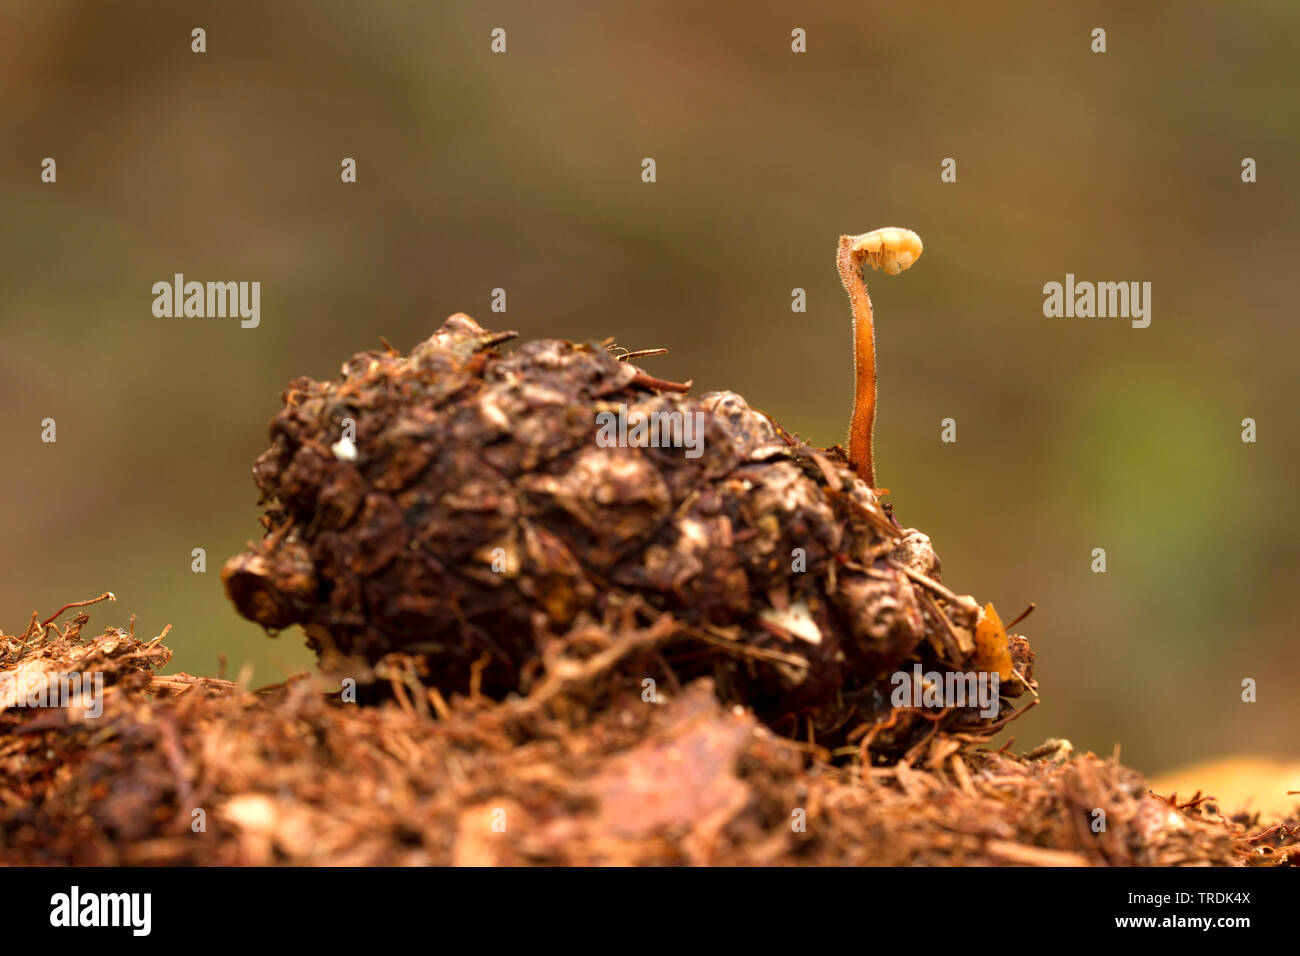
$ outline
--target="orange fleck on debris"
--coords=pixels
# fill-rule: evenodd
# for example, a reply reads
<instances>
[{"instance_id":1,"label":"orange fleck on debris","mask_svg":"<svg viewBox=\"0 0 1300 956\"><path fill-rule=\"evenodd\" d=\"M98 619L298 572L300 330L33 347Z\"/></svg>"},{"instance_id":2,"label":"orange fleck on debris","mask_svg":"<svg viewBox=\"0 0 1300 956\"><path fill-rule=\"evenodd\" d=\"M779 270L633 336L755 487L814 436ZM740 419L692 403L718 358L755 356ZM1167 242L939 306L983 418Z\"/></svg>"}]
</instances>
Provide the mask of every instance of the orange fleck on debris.
<instances>
[{"instance_id":1,"label":"orange fleck on debris","mask_svg":"<svg viewBox=\"0 0 1300 956\"><path fill-rule=\"evenodd\" d=\"M978 671L997 672L1001 680L1009 679L1012 675L1012 663L1007 632L992 602L986 604L976 627L975 642L975 660Z\"/></svg>"}]
</instances>

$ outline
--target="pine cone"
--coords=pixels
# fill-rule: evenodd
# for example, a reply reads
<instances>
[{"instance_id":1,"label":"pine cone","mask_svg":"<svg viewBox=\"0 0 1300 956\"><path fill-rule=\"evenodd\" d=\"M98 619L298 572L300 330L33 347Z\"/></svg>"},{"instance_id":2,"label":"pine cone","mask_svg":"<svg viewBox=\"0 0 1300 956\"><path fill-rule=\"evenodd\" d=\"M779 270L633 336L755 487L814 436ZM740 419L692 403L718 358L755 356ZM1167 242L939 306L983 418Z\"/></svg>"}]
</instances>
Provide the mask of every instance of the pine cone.
<instances>
[{"instance_id":1,"label":"pine cone","mask_svg":"<svg viewBox=\"0 0 1300 956\"><path fill-rule=\"evenodd\" d=\"M253 467L265 510L266 537L226 564L222 577L240 613L272 630L302 624L325 669L365 674L392 652L420 657L430 685L464 691L473 677L490 696L525 690L545 651L582 623L670 615L676 626L651 663L681 680L711 675L724 698L747 704L775 726L803 734L807 717L821 742L841 740L856 724L881 722L890 712L891 674L915 661L940 671L977 665L979 606L938 585L939 563L925 535L899 526L838 449L812 450L730 391L688 397L597 344L539 339L502 356L494 347L514 335L485 330L465 315L455 315L406 357L392 350L356 354L332 383L295 379L270 427L271 445ZM1001 691L1017 695L1032 678L1032 655L1022 638L1007 643L1015 667ZM680 429L637 433L640 418ZM988 725L968 710L962 720Z\"/></svg>"}]
</instances>

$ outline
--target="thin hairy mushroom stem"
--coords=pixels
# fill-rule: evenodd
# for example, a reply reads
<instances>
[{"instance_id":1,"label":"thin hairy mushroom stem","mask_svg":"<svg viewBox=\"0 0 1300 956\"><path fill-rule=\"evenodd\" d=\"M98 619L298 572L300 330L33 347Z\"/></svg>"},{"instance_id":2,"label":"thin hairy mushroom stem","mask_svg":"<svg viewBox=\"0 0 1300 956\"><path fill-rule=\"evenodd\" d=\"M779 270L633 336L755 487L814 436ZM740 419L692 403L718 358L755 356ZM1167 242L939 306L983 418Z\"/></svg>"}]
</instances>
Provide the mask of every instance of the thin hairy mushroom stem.
<instances>
[{"instance_id":1,"label":"thin hairy mushroom stem","mask_svg":"<svg viewBox=\"0 0 1300 956\"><path fill-rule=\"evenodd\" d=\"M861 272L864 263L889 275L896 275L911 266L923 251L922 241L915 232L905 228L887 227L854 236L840 236L837 263L842 283L849 297L853 320L855 388L849 439L849 458L859 476L872 488L876 487L873 459L873 440L877 398L875 343L872 304Z\"/></svg>"}]
</instances>

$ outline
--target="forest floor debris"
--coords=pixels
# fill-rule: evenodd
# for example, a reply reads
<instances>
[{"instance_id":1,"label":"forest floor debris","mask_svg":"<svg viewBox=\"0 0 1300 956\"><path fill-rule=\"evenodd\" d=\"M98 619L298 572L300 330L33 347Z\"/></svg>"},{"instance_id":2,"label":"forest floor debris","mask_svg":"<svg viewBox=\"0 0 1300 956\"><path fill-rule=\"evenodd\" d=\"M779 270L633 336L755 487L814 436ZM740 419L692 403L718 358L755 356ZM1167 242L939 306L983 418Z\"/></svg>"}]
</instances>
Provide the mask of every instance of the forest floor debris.
<instances>
[{"instance_id":1,"label":"forest floor debris","mask_svg":"<svg viewBox=\"0 0 1300 956\"><path fill-rule=\"evenodd\" d=\"M664 692L651 704L619 678L614 654L551 668L528 695L497 701L471 693L444 695L415 681L378 707L344 703L314 676L303 675L257 691L224 679L158 674L172 656L160 637L146 641L116 627L83 641L84 612L70 623L0 640L0 864L244 864L415 865L631 864L1048 865L1295 865L1300 859L1300 817L1268 822L1257 815L1224 815L1209 796L1152 795L1138 772L1053 740L1021 756L937 733L923 750L882 766L853 754L830 763L820 749L776 734L745 708L719 702L707 677ZM100 717L88 718L85 698L60 706L26 706L41 678L89 671L103 676ZM593 704L591 684L618 679L618 690ZM654 626L607 643L655 643ZM401 659L388 662L387 678L403 686Z\"/></svg>"}]
</instances>

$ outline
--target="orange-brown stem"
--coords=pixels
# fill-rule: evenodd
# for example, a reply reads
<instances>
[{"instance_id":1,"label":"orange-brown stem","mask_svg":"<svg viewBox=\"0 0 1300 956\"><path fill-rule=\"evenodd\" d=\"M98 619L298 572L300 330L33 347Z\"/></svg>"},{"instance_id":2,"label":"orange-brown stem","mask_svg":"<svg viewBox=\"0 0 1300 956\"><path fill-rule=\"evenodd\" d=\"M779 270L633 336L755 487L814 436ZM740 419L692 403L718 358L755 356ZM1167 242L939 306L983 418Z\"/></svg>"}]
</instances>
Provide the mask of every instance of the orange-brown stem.
<instances>
[{"instance_id":1,"label":"orange-brown stem","mask_svg":"<svg viewBox=\"0 0 1300 956\"><path fill-rule=\"evenodd\" d=\"M863 252L855 251L852 237L841 235L837 259L841 280L849 298L853 321L855 391L849 438L849 458L858 475L872 488L876 488L873 461L873 439L877 394L875 348L872 305L862 274Z\"/></svg>"}]
</instances>

